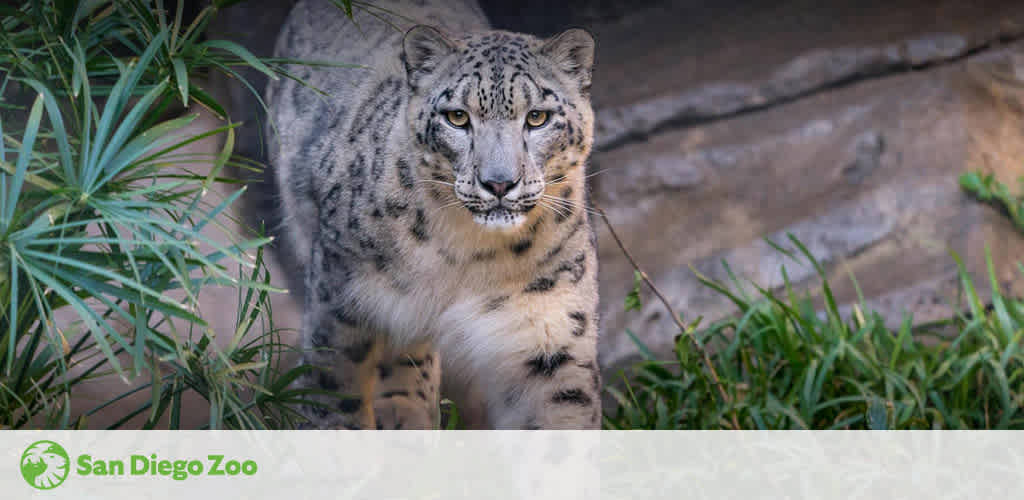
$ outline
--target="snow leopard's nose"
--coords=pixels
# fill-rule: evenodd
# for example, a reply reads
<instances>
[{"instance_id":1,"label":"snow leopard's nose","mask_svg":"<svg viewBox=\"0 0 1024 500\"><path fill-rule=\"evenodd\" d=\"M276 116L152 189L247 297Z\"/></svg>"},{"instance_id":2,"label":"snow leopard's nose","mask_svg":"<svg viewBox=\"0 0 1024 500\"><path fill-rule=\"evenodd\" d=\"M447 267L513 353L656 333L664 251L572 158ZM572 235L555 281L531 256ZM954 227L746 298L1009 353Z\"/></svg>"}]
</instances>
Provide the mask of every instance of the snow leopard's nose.
<instances>
[{"instance_id":1,"label":"snow leopard's nose","mask_svg":"<svg viewBox=\"0 0 1024 500\"><path fill-rule=\"evenodd\" d=\"M479 178L480 183L484 189L499 199L503 197L519 183L519 178L513 181L509 180L495 180Z\"/></svg>"}]
</instances>

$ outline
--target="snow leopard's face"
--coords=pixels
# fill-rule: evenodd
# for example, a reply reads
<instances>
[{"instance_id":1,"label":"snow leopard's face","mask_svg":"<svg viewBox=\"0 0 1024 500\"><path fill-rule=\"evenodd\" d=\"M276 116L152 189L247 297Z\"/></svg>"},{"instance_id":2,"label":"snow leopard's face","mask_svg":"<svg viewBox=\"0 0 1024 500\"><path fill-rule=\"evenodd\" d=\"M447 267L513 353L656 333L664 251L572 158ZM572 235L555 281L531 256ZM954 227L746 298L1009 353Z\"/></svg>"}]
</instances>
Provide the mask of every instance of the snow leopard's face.
<instances>
[{"instance_id":1,"label":"snow leopard's face","mask_svg":"<svg viewBox=\"0 0 1024 500\"><path fill-rule=\"evenodd\" d=\"M545 42L529 36L497 31L452 40L432 28L418 25L405 36L403 54L412 94L407 115L415 145L422 151L421 180L429 185L428 191L439 205L460 204L471 212L477 224L496 229L520 227L526 220L529 212L540 204L557 212L566 208L558 196L571 173L581 171L592 142L593 114L588 94L595 42L587 32L573 28Z\"/></svg>"}]
</instances>

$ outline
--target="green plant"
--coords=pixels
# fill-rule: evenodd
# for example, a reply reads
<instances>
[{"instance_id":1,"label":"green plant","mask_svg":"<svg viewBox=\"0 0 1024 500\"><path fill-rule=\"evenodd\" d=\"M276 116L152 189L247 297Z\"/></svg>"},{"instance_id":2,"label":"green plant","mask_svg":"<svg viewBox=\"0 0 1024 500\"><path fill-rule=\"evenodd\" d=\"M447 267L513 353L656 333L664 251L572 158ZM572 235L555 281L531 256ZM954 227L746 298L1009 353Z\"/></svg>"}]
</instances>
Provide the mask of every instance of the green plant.
<instances>
[{"instance_id":1,"label":"green plant","mask_svg":"<svg viewBox=\"0 0 1024 500\"><path fill-rule=\"evenodd\" d=\"M911 316L904 317L899 330L890 330L881 316L868 310L862 297L848 318L840 313L823 269L801 243L790 237L795 252L775 246L793 260L814 267L821 281L817 293L824 310L809 292L799 295L786 277L782 291L776 293L753 284L758 296L749 297L731 271L729 285L698 275L704 285L727 298L739 309L735 315L698 330L693 326L677 338L673 360L658 360L640 343L645 359L632 367L629 379L623 371L621 388L607 388L619 406L604 417L605 429L835 429L858 428L883 429L1024 429L1024 390L1024 345L1024 301L1007 297L999 291L990 257L991 301L984 304L963 265L958 261L967 312L945 321L914 327ZM717 397L716 381L709 376L712 367L727 397ZM703 346L711 364L705 364L696 346Z\"/></svg>"},{"instance_id":2,"label":"green plant","mask_svg":"<svg viewBox=\"0 0 1024 500\"><path fill-rule=\"evenodd\" d=\"M994 179L993 174L984 174L980 172L969 172L961 175L959 179L961 188L979 200L995 207L1005 213L1020 230L1024 231L1024 177L1019 178L1019 182L1021 187L1019 195L1013 195L1007 186Z\"/></svg>"},{"instance_id":3,"label":"green plant","mask_svg":"<svg viewBox=\"0 0 1024 500\"><path fill-rule=\"evenodd\" d=\"M211 184L235 182L220 175L226 165L249 170L257 166L233 154L235 123L188 136L184 129L197 115L178 116L189 104L199 104L226 118L227 112L200 86L208 72L221 71L248 85L235 68L248 65L274 78L291 77L281 60L261 60L229 41L204 39L205 27L220 8L234 2L216 1L188 22L178 1L171 16L161 0L75 1L42 0L16 7L0 6L0 135L0 427L82 427L91 415L138 392L149 391L148 401L113 424L114 428L144 413L146 427L180 427L182 393L194 392L210 403L209 428L294 427L298 418L290 408L306 394L287 385L305 371L280 367L282 346L271 322L268 293L272 292L261 249L270 240L256 233L237 235L226 210L242 193L242 188L217 201L211 193ZM199 306L201 291L215 285L238 289L237 327L227 347L219 348ZM146 376L150 382L91 410L72 408L70 390L84 381L112 373L127 381ZM184 147L216 134L225 137L221 152L211 155L183 153ZM73 311L77 320L63 324L54 313L64 308ZM207 234L217 228L229 244Z\"/></svg>"}]
</instances>

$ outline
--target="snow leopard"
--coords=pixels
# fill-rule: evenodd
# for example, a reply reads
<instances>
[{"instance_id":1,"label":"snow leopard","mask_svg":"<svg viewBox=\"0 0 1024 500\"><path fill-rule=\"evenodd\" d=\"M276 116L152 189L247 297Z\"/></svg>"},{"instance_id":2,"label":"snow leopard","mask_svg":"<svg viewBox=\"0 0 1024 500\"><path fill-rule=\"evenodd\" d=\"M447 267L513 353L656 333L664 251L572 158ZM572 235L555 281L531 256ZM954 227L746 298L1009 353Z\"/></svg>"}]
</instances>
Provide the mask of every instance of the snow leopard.
<instances>
[{"instance_id":1,"label":"snow leopard","mask_svg":"<svg viewBox=\"0 0 1024 500\"><path fill-rule=\"evenodd\" d=\"M505 429L593 429L601 426L601 380L597 358L598 322L597 251L584 169L593 143L594 113L589 99L596 44L590 32L576 27L547 38L492 29L474 1L390 1L357 6L350 16L330 0L301 0L292 9L276 42L275 57L319 63L291 66L295 78L271 80L265 94L270 116L265 131L283 213L283 232L302 273L301 363L310 367L296 383L316 394L300 410L314 429L437 429L441 394L455 402L465 427Z\"/></svg>"}]
</instances>

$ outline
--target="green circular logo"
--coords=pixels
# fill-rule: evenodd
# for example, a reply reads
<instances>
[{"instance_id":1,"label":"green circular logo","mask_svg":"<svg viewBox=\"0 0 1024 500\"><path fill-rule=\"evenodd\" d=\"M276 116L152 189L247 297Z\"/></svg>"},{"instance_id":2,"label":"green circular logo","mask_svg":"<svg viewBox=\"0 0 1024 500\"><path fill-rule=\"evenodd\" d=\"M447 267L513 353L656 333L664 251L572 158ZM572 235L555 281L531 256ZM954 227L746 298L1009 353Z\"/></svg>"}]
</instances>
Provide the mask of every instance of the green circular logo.
<instances>
[{"instance_id":1,"label":"green circular logo","mask_svg":"<svg viewBox=\"0 0 1024 500\"><path fill-rule=\"evenodd\" d=\"M63 447L52 441L42 440L34 443L25 450L21 458L20 467L22 475L29 485L37 489L46 490L55 488L64 482L69 473L69 458Z\"/></svg>"}]
</instances>

